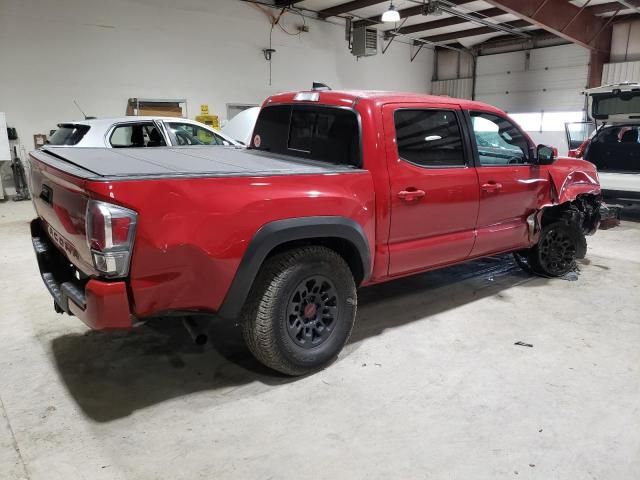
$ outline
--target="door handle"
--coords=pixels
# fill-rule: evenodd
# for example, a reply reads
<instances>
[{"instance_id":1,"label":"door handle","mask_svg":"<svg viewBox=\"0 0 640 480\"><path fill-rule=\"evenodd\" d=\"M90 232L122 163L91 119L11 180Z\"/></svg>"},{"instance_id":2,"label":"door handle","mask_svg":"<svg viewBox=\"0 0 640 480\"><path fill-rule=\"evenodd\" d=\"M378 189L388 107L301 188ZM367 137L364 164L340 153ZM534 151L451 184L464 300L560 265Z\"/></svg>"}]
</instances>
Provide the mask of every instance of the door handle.
<instances>
[{"instance_id":1,"label":"door handle","mask_svg":"<svg viewBox=\"0 0 640 480\"><path fill-rule=\"evenodd\" d=\"M425 191L411 188L412 189L403 190L398 192L397 196L401 199L410 202L421 199L426 195Z\"/></svg>"},{"instance_id":2,"label":"door handle","mask_svg":"<svg viewBox=\"0 0 640 480\"><path fill-rule=\"evenodd\" d=\"M498 191L502 189L502 184L491 181L490 182L483 184L481 187L483 191L491 193Z\"/></svg>"}]
</instances>

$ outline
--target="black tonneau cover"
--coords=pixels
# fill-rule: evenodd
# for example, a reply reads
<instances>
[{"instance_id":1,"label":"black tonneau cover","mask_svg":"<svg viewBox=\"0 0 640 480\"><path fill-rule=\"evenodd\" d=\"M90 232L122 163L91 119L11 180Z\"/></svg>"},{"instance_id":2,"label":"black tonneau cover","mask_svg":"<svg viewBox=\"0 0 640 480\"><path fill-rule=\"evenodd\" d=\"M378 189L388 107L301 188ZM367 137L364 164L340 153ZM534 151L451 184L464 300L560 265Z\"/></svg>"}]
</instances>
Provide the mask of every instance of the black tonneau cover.
<instances>
[{"instance_id":1,"label":"black tonneau cover","mask_svg":"<svg viewBox=\"0 0 640 480\"><path fill-rule=\"evenodd\" d=\"M337 173L359 171L348 165L336 165L259 151L234 148L201 146L172 148L168 147L138 148L100 148L54 147L49 146L31 153L33 157L81 178L101 180L136 178L214 176L262 176Z\"/></svg>"}]
</instances>

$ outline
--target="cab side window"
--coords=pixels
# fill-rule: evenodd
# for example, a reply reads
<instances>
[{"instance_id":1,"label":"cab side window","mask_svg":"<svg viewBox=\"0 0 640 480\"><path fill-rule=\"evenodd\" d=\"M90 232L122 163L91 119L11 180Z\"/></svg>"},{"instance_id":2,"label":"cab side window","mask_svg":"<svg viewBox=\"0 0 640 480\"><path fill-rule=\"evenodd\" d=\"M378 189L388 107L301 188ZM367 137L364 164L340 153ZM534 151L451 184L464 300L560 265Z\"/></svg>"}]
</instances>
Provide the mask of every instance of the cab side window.
<instances>
[{"instance_id":1,"label":"cab side window","mask_svg":"<svg viewBox=\"0 0 640 480\"><path fill-rule=\"evenodd\" d=\"M414 109L400 109L395 112L394 117L398 153L401 159L419 166L441 168L466 166L462 138L457 117L454 111L444 110Z\"/></svg>"},{"instance_id":2,"label":"cab side window","mask_svg":"<svg viewBox=\"0 0 640 480\"><path fill-rule=\"evenodd\" d=\"M530 149L528 141L517 127L507 119L496 115L483 112L471 112L473 131L478 151L480 164L484 166L519 165L530 163Z\"/></svg>"},{"instance_id":3,"label":"cab side window","mask_svg":"<svg viewBox=\"0 0 640 480\"><path fill-rule=\"evenodd\" d=\"M128 148L151 147L166 146L165 140L155 124L152 122L141 122L139 123L128 123L119 125L115 127L109 139L111 146L115 148Z\"/></svg>"}]
</instances>

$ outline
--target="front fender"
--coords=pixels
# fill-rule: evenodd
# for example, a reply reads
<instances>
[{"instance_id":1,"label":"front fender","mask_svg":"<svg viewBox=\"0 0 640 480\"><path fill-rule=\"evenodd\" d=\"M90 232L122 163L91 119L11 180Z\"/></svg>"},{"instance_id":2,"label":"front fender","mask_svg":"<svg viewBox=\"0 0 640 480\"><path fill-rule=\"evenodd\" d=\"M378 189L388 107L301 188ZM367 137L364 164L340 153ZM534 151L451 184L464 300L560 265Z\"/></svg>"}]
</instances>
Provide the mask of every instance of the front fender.
<instances>
[{"instance_id":1,"label":"front fender","mask_svg":"<svg viewBox=\"0 0 640 480\"><path fill-rule=\"evenodd\" d=\"M556 162L549 167L549 174L551 182L553 186L553 197L554 203L559 204L574 201L579 195L586 194L601 195L601 189L596 168L593 164L584 160L574 159L566 157L560 157Z\"/></svg>"}]
</instances>

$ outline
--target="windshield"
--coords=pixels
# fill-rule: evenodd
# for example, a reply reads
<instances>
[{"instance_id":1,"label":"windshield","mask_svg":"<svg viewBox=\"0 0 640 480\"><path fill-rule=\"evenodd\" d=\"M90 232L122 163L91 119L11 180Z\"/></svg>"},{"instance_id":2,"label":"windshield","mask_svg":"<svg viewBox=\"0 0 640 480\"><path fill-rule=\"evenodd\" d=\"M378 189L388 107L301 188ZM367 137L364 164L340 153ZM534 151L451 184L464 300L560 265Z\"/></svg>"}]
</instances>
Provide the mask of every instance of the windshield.
<instances>
[{"instance_id":1,"label":"windshield","mask_svg":"<svg viewBox=\"0 0 640 480\"><path fill-rule=\"evenodd\" d=\"M48 141L48 144L53 145L75 145L80 142L84 136L90 129L89 125L73 124L60 124L58 129L52 134Z\"/></svg>"},{"instance_id":2,"label":"windshield","mask_svg":"<svg viewBox=\"0 0 640 480\"><path fill-rule=\"evenodd\" d=\"M208 129L195 124L183 122L167 122L166 124L174 145L182 146L195 145L230 145L230 143L226 141L220 136Z\"/></svg>"}]
</instances>

